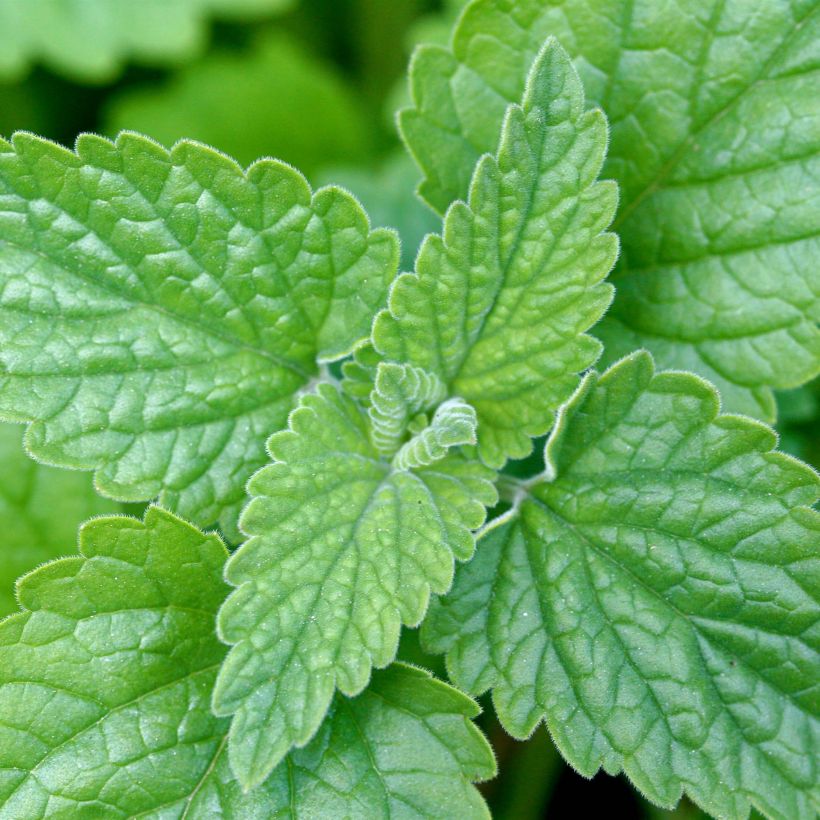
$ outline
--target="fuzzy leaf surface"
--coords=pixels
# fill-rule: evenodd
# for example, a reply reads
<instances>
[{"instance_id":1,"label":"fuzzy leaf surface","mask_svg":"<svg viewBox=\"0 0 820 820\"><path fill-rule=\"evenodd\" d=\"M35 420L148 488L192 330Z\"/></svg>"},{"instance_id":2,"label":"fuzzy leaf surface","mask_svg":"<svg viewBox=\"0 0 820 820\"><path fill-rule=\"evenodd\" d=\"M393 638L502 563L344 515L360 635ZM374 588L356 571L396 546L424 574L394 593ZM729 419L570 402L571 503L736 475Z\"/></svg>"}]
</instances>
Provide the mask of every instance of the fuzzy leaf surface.
<instances>
[{"instance_id":1,"label":"fuzzy leaf surface","mask_svg":"<svg viewBox=\"0 0 820 820\"><path fill-rule=\"evenodd\" d=\"M284 425L298 393L318 374L317 361L341 357L365 336L395 272L397 255L395 238L389 231L372 231L358 203L341 189L325 188L312 193L302 175L274 159L260 161L244 172L226 156L197 143L179 142L170 153L144 137L123 133L115 143L88 134L79 138L75 153L30 135L17 134L11 144L0 140L0 417L31 422L25 442L34 455L50 464L96 470L95 483L104 494L121 500L143 501L158 497L161 504L204 527L218 521L232 540L247 478L266 461L264 440Z\"/></svg>"},{"instance_id":2,"label":"fuzzy leaf surface","mask_svg":"<svg viewBox=\"0 0 820 820\"><path fill-rule=\"evenodd\" d=\"M718 817L745 818L752 803L774 819L813 818L818 805L820 622L820 515L814 510L820 479L808 466L772 449L777 441L771 429L746 417L720 415L715 388L690 373L654 373L652 358L644 351L622 361L602 376L591 375L564 409L545 450L546 474L531 485L513 512L479 540L474 561L460 568L451 594L433 604L422 631L428 648L446 653L452 680L474 694L490 689L502 723L513 735L525 738L542 719L569 763L589 777L600 767L611 773L623 770L650 800L671 807L685 790L704 809Z\"/></svg>"},{"instance_id":3,"label":"fuzzy leaf surface","mask_svg":"<svg viewBox=\"0 0 820 820\"><path fill-rule=\"evenodd\" d=\"M227 590L221 575L227 552L216 536L207 536L169 513L150 507L144 522L122 517L95 520L81 529L81 555L52 563L21 579L19 595L25 610L0 623L0 819L13 820L72 817L173 819L227 817L257 820L326 816L365 817L440 817L442 812L472 818L487 818L486 807L471 782L494 775L491 749L470 720L479 710L470 699L419 670L397 665L375 675L369 689L355 700L340 698L312 744L290 755L262 786L246 794L232 776L225 751L228 721L214 716L208 707L217 667L226 650L216 639L213 621Z\"/></svg>"},{"instance_id":4,"label":"fuzzy leaf surface","mask_svg":"<svg viewBox=\"0 0 820 820\"><path fill-rule=\"evenodd\" d=\"M519 99L531 60L547 36L556 36L573 57L592 105L600 105L612 124L605 175L619 182L620 208L613 226L621 238L622 252L613 280L618 292L612 309L597 330L610 362L642 345L652 351L662 367L693 370L717 383L728 409L772 420L776 409L770 387L791 387L820 372L820 281L815 272L820 244L820 97L816 87L820 64L820 6L813 0L697 0L685 3L632 0L564 2L557 0L475 0L460 19L451 50L428 46L416 54L411 76L414 106L401 116L403 135L425 174L422 193L440 213L467 191L474 163L483 151L494 150L505 106Z\"/></svg>"},{"instance_id":5,"label":"fuzzy leaf surface","mask_svg":"<svg viewBox=\"0 0 820 820\"><path fill-rule=\"evenodd\" d=\"M438 376L448 387L450 395L461 397L476 409L479 421L478 442L480 456L490 467L499 468L509 457L521 458L531 451L531 438L548 432L554 411L577 387L579 373L596 360L602 348L585 332L601 317L612 297L612 287L602 282L618 255L616 237L605 232L615 211L618 193L614 184L595 182L606 152L607 122L600 111L585 111L582 85L562 48L552 41L535 58L521 104L507 108L497 155L483 155L475 169L467 202L458 202L447 211L442 235L428 236L420 251L414 274L402 274L391 291L388 310L378 315L372 336L375 347L387 360L412 363Z\"/></svg>"},{"instance_id":6,"label":"fuzzy leaf surface","mask_svg":"<svg viewBox=\"0 0 820 820\"><path fill-rule=\"evenodd\" d=\"M0 76L15 77L25 72L32 63L42 61L55 70L83 82L104 82L113 80L128 59L151 64L178 63L203 49L206 38L205 21L211 16L233 19L273 12L291 5L291 0L141 0L137 3L114 0L85 0L81 3L62 0L1 0L0 5Z\"/></svg>"},{"instance_id":7,"label":"fuzzy leaf surface","mask_svg":"<svg viewBox=\"0 0 820 820\"><path fill-rule=\"evenodd\" d=\"M101 497L95 492L89 476L55 469L36 463L25 454L22 445L22 428L9 424L0 424L0 528L3 538L0 554L0 618L18 609L13 587L18 577L47 561L74 551L77 529L81 522L95 515L120 512L120 505Z\"/></svg>"},{"instance_id":8,"label":"fuzzy leaf surface","mask_svg":"<svg viewBox=\"0 0 820 820\"><path fill-rule=\"evenodd\" d=\"M221 670L213 698L217 714L233 715L229 751L232 767L243 784L254 785L264 780L292 746L303 746L316 733L337 688L351 696L366 687L373 666L384 667L395 658L401 624L417 625L424 616L431 592L445 592L450 586L455 558L466 560L473 554L473 531L483 523L486 507L495 501L492 472L456 452L436 452L429 465L414 466L384 457L374 445L369 417L347 395L324 383L292 413L288 430L273 435L268 446L275 463L260 470L248 484L252 500L242 515L241 528L250 537L229 560L225 578L236 588L219 613L220 636L233 646ZM453 431L448 419L433 418L429 430Z\"/></svg>"}]
</instances>

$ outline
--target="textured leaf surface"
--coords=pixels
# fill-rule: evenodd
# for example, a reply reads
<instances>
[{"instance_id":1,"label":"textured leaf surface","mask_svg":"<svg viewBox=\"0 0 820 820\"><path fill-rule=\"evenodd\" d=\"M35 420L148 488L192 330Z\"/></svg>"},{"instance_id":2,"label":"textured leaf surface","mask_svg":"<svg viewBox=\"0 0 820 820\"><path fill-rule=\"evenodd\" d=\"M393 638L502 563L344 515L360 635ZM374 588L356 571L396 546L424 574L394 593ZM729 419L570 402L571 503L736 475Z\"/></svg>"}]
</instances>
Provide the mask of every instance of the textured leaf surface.
<instances>
[{"instance_id":1,"label":"textured leaf surface","mask_svg":"<svg viewBox=\"0 0 820 820\"><path fill-rule=\"evenodd\" d=\"M475 0L461 20L451 50L429 47L417 54L412 74L415 109L403 113L401 129L425 174L422 192L439 211L466 193L474 161L483 152L494 148L505 107L520 96L530 61L548 35L555 35L573 56L591 102L602 107L613 128L605 173L619 182L622 202L614 226L622 240L622 255L613 279L618 293L612 310L596 332L605 342L609 361L645 345L664 367L692 369L717 383L729 409L772 419L775 407L769 387L791 387L820 371L820 280L816 275L820 197L820 96L816 91L820 54L820 8L814 0L696 0L690 3L632 0L569 2L554 0Z\"/></svg>"},{"instance_id":2,"label":"textured leaf surface","mask_svg":"<svg viewBox=\"0 0 820 820\"><path fill-rule=\"evenodd\" d=\"M275 463L260 470L249 482L250 503L243 513L242 528L250 537L229 561L225 577L237 588L219 612L220 636L234 645L220 673L213 701L218 714L233 714L229 752L232 766L243 784L262 781L293 745L302 746L314 735L325 714L336 687L351 696L365 688L373 666L384 667L395 657L401 624L416 625L426 612L430 591L446 592L452 580L454 558L469 559L473 550L473 532L484 521L485 507L496 500L490 471L453 453L417 470L391 462L376 449L368 416L334 386L323 384L292 413L289 430L273 435L268 445Z\"/></svg>"},{"instance_id":3,"label":"textured leaf surface","mask_svg":"<svg viewBox=\"0 0 820 820\"><path fill-rule=\"evenodd\" d=\"M13 587L17 578L45 561L74 551L77 529L81 522L93 515L120 512L120 505L100 497L94 490L89 476L53 469L37 463L26 456L22 446L22 428L9 424L0 424L0 530L2 534L2 547L0 551L0 618L18 609Z\"/></svg>"},{"instance_id":4,"label":"textured leaf surface","mask_svg":"<svg viewBox=\"0 0 820 820\"><path fill-rule=\"evenodd\" d=\"M265 13L291 5L290 0L141 0L137 4L120 0L85 0L81 3L62 0L1 0L0 5L0 76L15 76L25 71L33 62L42 61L52 68L83 81L101 82L113 79L126 60L133 59L143 63L158 64L174 63L191 56L202 48L205 38L205 19L212 14L225 18Z\"/></svg>"},{"instance_id":5,"label":"textured leaf surface","mask_svg":"<svg viewBox=\"0 0 820 820\"><path fill-rule=\"evenodd\" d=\"M488 745L469 720L479 712L471 700L418 670L397 665L375 676L369 689L356 700L339 698L320 733L308 747L292 754L261 788L244 794L231 774L225 753L227 721L213 716L208 707L216 669L226 650L215 638L214 615L227 590L221 578L226 552L220 541L153 507L142 522L126 518L98 519L81 529L81 555L52 563L21 580L20 594L25 610L0 624L0 819L15 820L80 817L109 818L255 818L442 816L486 817L486 808L469 781L493 776L494 764Z\"/></svg>"},{"instance_id":6,"label":"textured leaf surface","mask_svg":"<svg viewBox=\"0 0 820 820\"><path fill-rule=\"evenodd\" d=\"M248 476L265 462L264 439L284 425L297 393L317 375L316 360L339 358L368 333L373 313L382 305L396 266L397 248L391 232L370 231L365 214L348 194L330 187L312 193L301 174L274 160L259 161L244 172L227 157L197 143L181 142L169 153L144 137L124 133L114 144L93 135L79 138L76 153L21 133L11 143L0 142L0 417L32 422L25 441L33 453L49 463L96 470L96 485L110 497L138 501L159 497L160 503L205 527L219 520L230 537L237 537L235 524Z\"/></svg>"},{"instance_id":7,"label":"textured leaf surface","mask_svg":"<svg viewBox=\"0 0 820 820\"><path fill-rule=\"evenodd\" d=\"M437 407L446 397L446 388L438 378L420 368L381 362L377 367L369 412L372 428L371 438L380 453L390 456L398 450L411 419L431 407ZM475 434L475 421L473 420L472 438ZM352 365L362 366L354 359ZM468 438L464 443L471 443Z\"/></svg>"},{"instance_id":8,"label":"textured leaf surface","mask_svg":"<svg viewBox=\"0 0 820 820\"><path fill-rule=\"evenodd\" d=\"M137 130L169 146L181 139L193 139L214 145L244 164L269 155L288 162L309 176L319 167L335 162L362 162L368 156L372 127L366 116L364 106L338 72L285 35L268 34L246 50L209 52L202 60L176 73L165 86L130 89L115 97L106 117L106 131L112 135L122 130ZM411 178L405 196L414 186Z\"/></svg>"},{"instance_id":9,"label":"textured leaf surface","mask_svg":"<svg viewBox=\"0 0 820 820\"><path fill-rule=\"evenodd\" d=\"M552 413L578 384L577 374L597 359L601 345L584 333L598 320L611 300L611 287L602 283L618 253L615 236L604 232L615 211L617 192L613 183L595 183L606 149L606 121L600 111L585 112L582 85L562 49L553 42L542 50L533 65L522 103L507 109L497 156L482 156L475 170L467 203L458 202L447 212L442 236L429 236L421 248L414 274L401 275L392 289L388 309L377 317L372 341L386 359L421 366L445 382L451 395L460 396L476 408L479 421L479 452L488 465L499 468L507 457L522 457L531 451L531 437L546 433L551 424Z\"/></svg>"},{"instance_id":10,"label":"textured leaf surface","mask_svg":"<svg viewBox=\"0 0 820 820\"><path fill-rule=\"evenodd\" d=\"M820 516L808 506L817 501L820 478L807 466L773 450L776 438L770 429L745 417L719 415L715 389L691 374L654 373L651 357L642 352L622 361L601 377L590 377L564 410L546 449L547 474L533 483L514 513L481 538L474 561L459 569L452 593L432 606L422 635L432 649L448 652L448 667L455 682L476 694L490 688L501 721L515 736L527 736L542 717L567 760L584 774L623 769L644 793L661 805L673 805L683 789L710 813L720 817L745 817L750 801L772 817L813 818L818 804L818 695L820 588Z\"/></svg>"}]
</instances>

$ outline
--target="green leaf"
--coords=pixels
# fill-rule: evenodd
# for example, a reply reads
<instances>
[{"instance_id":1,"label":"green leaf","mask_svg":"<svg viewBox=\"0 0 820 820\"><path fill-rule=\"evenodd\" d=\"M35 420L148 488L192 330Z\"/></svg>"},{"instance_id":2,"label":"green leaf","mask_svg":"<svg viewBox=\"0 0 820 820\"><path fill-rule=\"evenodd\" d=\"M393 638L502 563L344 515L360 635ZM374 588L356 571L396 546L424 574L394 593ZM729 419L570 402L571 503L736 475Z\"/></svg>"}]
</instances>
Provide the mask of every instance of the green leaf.
<instances>
[{"instance_id":1,"label":"green leaf","mask_svg":"<svg viewBox=\"0 0 820 820\"><path fill-rule=\"evenodd\" d=\"M263 156L274 156L292 164L309 176L321 166L340 161L359 162L368 158L372 139L370 126L362 103L338 72L283 34L271 33L258 39L249 50L214 52L174 75L166 85L127 90L112 99L105 118L105 131L112 135L122 130L137 130L168 146L186 137L215 145L245 165Z\"/></svg>"},{"instance_id":2,"label":"green leaf","mask_svg":"<svg viewBox=\"0 0 820 820\"><path fill-rule=\"evenodd\" d=\"M20 428L7 424L0 424L0 526L3 536L3 545L0 551L0 618L16 610L17 604L14 593L14 584L17 578L40 564L71 551L76 538L76 530L82 521L96 514L113 513L120 510L119 505L97 496L88 475L56 470L37 463L25 455L21 442L22 432Z\"/></svg>"},{"instance_id":3,"label":"green leaf","mask_svg":"<svg viewBox=\"0 0 820 820\"><path fill-rule=\"evenodd\" d=\"M820 515L810 508L820 493L820 478L807 466L773 449L777 440L770 428L744 417L720 414L716 389L690 373L655 373L650 355L641 351L601 375L591 374L563 411L545 449L546 473L521 487L512 512L489 526L471 563L460 569L450 595L434 604L422 630L427 647L446 653L452 680L476 694L490 688L502 724L516 737L526 737L543 718L563 754L583 775L624 770L643 793L662 806L673 806L683 791L717 817L745 817L751 802L773 818L813 818L818 804L818 689L820 590Z\"/></svg>"},{"instance_id":4,"label":"green leaf","mask_svg":"<svg viewBox=\"0 0 820 820\"><path fill-rule=\"evenodd\" d=\"M119 0L87 0L81 3L57 0L7 0L0 4L0 76L15 77L25 72L34 61L42 61L52 69L84 82L104 82L113 80L128 59L154 65L181 62L202 50L206 40L205 21L211 14L223 18L240 18L264 14L291 6L291 0L141 0L138 4Z\"/></svg>"},{"instance_id":5,"label":"green leaf","mask_svg":"<svg viewBox=\"0 0 820 820\"><path fill-rule=\"evenodd\" d=\"M403 274L393 285L388 310L377 316L372 341L386 359L420 366L444 381L451 395L462 397L477 410L479 453L488 466L499 468L508 457L519 458L531 452L531 438L548 432L553 412L577 387L578 374L598 358L601 344L584 333L601 317L612 297L612 288L602 282L617 257L617 240L604 232L616 208L617 190L613 184L595 182L606 150L607 126L601 111L585 112L581 84L562 48L551 41L533 63L522 104L508 107L497 155L481 157L475 170L467 203L455 203L446 214L442 236L428 236L421 249L414 274Z\"/></svg>"},{"instance_id":6,"label":"green leaf","mask_svg":"<svg viewBox=\"0 0 820 820\"><path fill-rule=\"evenodd\" d=\"M530 61L548 35L557 36L573 56L592 104L601 106L613 124L605 174L618 181L621 191L620 211L614 224L623 244L620 262L613 277L618 297L596 334L605 342L610 362L641 345L650 349L663 367L694 370L716 382L729 409L771 419L775 411L770 387L793 387L820 372L820 290L816 274L820 197L820 96L816 92L816 73L820 64L820 8L814 0L778 0L770 2L707 0L681 4L642 0L589 0L585 2L473 0L455 31L452 51L430 46L416 53L411 76L415 109L402 113L402 133L426 175L420 191L439 212L466 193L474 162L482 152L494 149L505 107L520 97Z\"/></svg>"},{"instance_id":7,"label":"green leaf","mask_svg":"<svg viewBox=\"0 0 820 820\"><path fill-rule=\"evenodd\" d=\"M466 445L475 445L477 421L475 411L472 407L459 399L450 399L439 406L429 426L418 432L398 450L393 460L394 467L399 470L411 470L430 466L443 459L451 448Z\"/></svg>"},{"instance_id":8,"label":"green leaf","mask_svg":"<svg viewBox=\"0 0 820 820\"><path fill-rule=\"evenodd\" d=\"M233 716L229 752L232 767L242 784L253 785L263 781L293 745L303 746L316 732L330 704L335 688L354 696L366 686L373 666L383 667L395 658L401 624L417 625L425 614L430 592L446 592L452 580L454 557L465 561L474 551L472 531L484 522L485 508L496 500L490 471L458 454L420 445L419 450L439 460L421 467L425 459L399 450L393 462L377 449L369 419L350 398L329 384L321 384L291 415L289 429L271 436L268 446L275 463L260 470L247 485L252 500L243 513L241 527L251 538L230 558L225 578L237 588L221 609L218 624L222 639L234 645L220 672L214 696L215 712ZM432 423L437 445L464 441L464 424L448 425L440 412Z\"/></svg>"},{"instance_id":9,"label":"green leaf","mask_svg":"<svg viewBox=\"0 0 820 820\"><path fill-rule=\"evenodd\" d=\"M81 556L56 561L21 579L19 596L26 610L0 623L0 819L11 820L50 818L252 818L330 816L442 816L487 817L487 812L471 781L494 775L492 752L469 719L479 712L474 702L419 670L397 665L375 676L369 689L356 700L336 699L331 716L311 744L293 753L262 787L245 794L232 776L225 755L227 721L211 715L209 704L216 669L226 650L215 638L214 616L227 590L221 578L226 552L216 535L207 536L168 513L150 507L143 522L121 517L94 520L81 529Z\"/></svg>"},{"instance_id":10,"label":"green leaf","mask_svg":"<svg viewBox=\"0 0 820 820\"><path fill-rule=\"evenodd\" d=\"M297 396L319 373L316 362L342 357L367 333L396 270L397 247L393 233L371 230L357 201L338 188L325 188L313 193L300 173L273 159L260 161L244 172L226 156L197 143L179 142L170 153L144 137L123 133L115 143L88 134L78 139L76 154L31 135L17 134L11 144L0 141L0 418L32 422L25 441L33 454L46 462L96 471L96 485L106 496L140 502L158 496L160 503L204 527L218 520L232 539L248 476L265 463L264 440L284 424Z\"/></svg>"}]
</instances>

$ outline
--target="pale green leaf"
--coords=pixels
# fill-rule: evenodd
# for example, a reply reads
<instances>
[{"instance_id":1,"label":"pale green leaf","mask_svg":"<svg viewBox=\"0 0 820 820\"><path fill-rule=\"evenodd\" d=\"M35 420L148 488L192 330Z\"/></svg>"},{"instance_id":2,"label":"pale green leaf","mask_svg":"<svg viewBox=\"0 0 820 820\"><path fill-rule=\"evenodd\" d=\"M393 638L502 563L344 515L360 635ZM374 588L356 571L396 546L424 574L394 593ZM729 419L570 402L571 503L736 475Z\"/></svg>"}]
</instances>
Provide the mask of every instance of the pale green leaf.
<instances>
[{"instance_id":1,"label":"pale green leaf","mask_svg":"<svg viewBox=\"0 0 820 820\"><path fill-rule=\"evenodd\" d=\"M475 445L477 421L475 411L470 405L457 398L446 401L439 406L429 425L413 435L395 454L393 464L397 470L410 470L430 466L443 459L453 447Z\"/></svg>"},{"instance_id":2,"label":"pale green leaf","mask_svg":"<svg viewBox=\"0 0 820 820\"><path fill-rule=\"evenodd\" d=\"M0 530L2 534L2 547L0 551L0 618L16 610L17 604L14 593L14 584L18 577L44 562L73 551L77 528L81 522L93 515L120 511L120 505L102 498L95 493L89 476L50 468L35 462L25 455L22 445L22 429L13 425L0 423Z\"/></svg>"},{"instance_id":3,"label":"pale green leaf","mask_svg":"<svg viewBox=\"0 0 820 820\"><path fill-rule=\"evenodd\" d=\"M380 453L390 456L398 450L403 436L411 419L418 414L437 406L447 397L446 388L437 377L411 365L401 365L390 363L378 363L374 387L371 393L369 412L372 428L371 438Z\"/></svg>"},{"instance_id":4,"label":"pale green leaf","mask_svg":"<svg viewBox=\"0 0 820 820\"><path fill-rule=\"evenodd\" d=\"M582 85L562 49L553 41L542 50L533 65L522 104L507 108L497 156L482 156L474 172L468 201L454 204L446 214L442 236L428 236L421 249L414 274L404 274L395 281L387 310L377 316L372 342L387 360L410 363L440 377L451 395L462 397L476 409L479 421L478 444L481 457L489 466L500 467L508 457L522 457L531 450L531 438L548 432L553 412L578 384L578 374L598 358L601 344L584 333L601 317L612 297L612 288L602 282L615 260L618 245L613 234L603 233L614 214L618 194L613 184L596 182L606 149L606 121L600 111L585 112Z\"/></svg>"},{"instance_id":5,"label":"pale green leaf","mask_svg":"<svg viewBox=\"0 0 820 820\"><path fill-rule=\"evenodd\" d=\"M113 98L105 118L105 131L112 135L122 130L136 130L170 146L184 137L215 145L244 164L272 155L293 165L309 176L321 166L340 161L361 162L369 156L373 133L362 102L338 72L284 34L269 33L243 51L216 51L172 76L166 85L127 89Z\"/></svg>"},{"instance_id":6,"label":"pale green leaf","mask_svg":"<svg viewBox=\"0 0 820 820\"><path fill-rule=\"evenodd\" d=\"M213 702L217 714L233 716L229 752L232 767L242 783L254 785L264 780L291 747L304 745L316 732L330 704L335 688L351 696L365 688L373 666L383 667L395 658L401 624L417 625L425 614L430 593L447 591L452 580L454 559L467 560L474 550L472 531L481 525L495 497L491 471L454 453L433 452L440 459L427 466L409 469L418 459L407 458L407 466L393 462L375 447L368 415L336 387L322 383L291 415L289 429L271 436L268 446L275 463L257 472L247 486L252 499L243 513L241 527L250 537L227 563L226 579L237 588L221 609L218 623L221 637L233 647L220 672Z\"/></svg>"},{"instance_id":7,"label":"pale green leaf","mask_svg":"<svg viewBox=\"0 0 820 820\"><path fill-rule=\"evenodd\" d=\"M30 135L18 134L11 144L0 141L0 417L31 422L25 442L34 455L49 463L96 470L95 483L104 494L123 500L144 501L158 496L160 503L203 526L219 521L230 537L237 538L235 523L248 477L265 462L264 440L284 424L297 396L318 374L316 361L341 357L366 335L396 270L397 245L391 232L370 230L366 217L354 199L336 187L312 192L300 173L275 160L259 161L245 172L224 155L197 143L179 142L170 153L143 137L123 133L114 144L94 135L79 138L76 154Z\"/></svg>"},{"instance_id":8,"label":"pale green leaf","mask_svg":"<svg viewBox=\"0 0 820 820\"><path fill-rule=\"evenodd\" d=\"M363 407L369 407L375 384L376 376L379 365L382 364L381 357L369 341L354 350L352 357L343 363L342 368L343 377L342 384L343 389Z\"/></svg>"},{"instance_id":9,"label":"pale green leaf","mask_svg":"<svg viewBox=\"0 0 820 820\"><path fill-rule=\"evenodd\" d=\"M820 196L820 103L816 80L820 62L820 7L815 0L696 0L682 4L663 0L473 0L457 28L451 51L432 46L418 52L411 72L415 108L402 114L402 132L426 175L421 192L440 211L466 193L474 163L482 152L494 149L503 112L522 92L530 61L547 36L557 36L575 60L591 103L601 106L613 125L605 173L619 182L621 209L614 224L622 243L621 259L613 278L618 293L612 310L595 332L605 341L610 362L640 345L651 349L663 367L692 369L717 383L729 409L772 419L775 410L770 388L794 386L820 372L820 279L816 274Z\"/></svg>"},{"instance_id":10,"label":"pale green leaf","mask_svg":"<svg viewBox=\"0 0 820 820\"><path fill-rule=\"evenodd\" d=\"M269 13L292 5L289 0L121 0L0 0L0 76L16 76L26 71L32 63L42 61L51 68L81 81L92 82L110 81L119 73L125 61L133 59L141 63L154 64L178 63L202 50L206 37L205 22L210 15L235 19Z\"/></svg>"},{"instance_id":11,"label":"pale green leaf","mask_svg":"<svg viewBox=\"0 0 820 820\"><path fill-rule=\"evenodd\" d=\"M227 590L221 578L226 552L218 537L205 535L168 513L150 507L144 523L128 518L100 518L81 529L81 555L50 564L21 580L20 595L25 610L0 624L0 818L7 820L90 818L234 818L244 820L320 817L487 817L486 808L470 781L494 775L492 751L469 719L479 712L473 701L423 672L398 665L376 675L367 691L353 701L339 696L318 735L306 748L296 751L256 790L244 793L232 775L225 755L227 721L213 716L208 707L217 667L226 650L215 638L214 616Z\"/></svg>"},{"instance_id":12,"label":"pale green leaf","mask_svg":"<svg viewBox=\"0 0 820 820\"><path fill-rule=\"evenodd\" d=\"M515 736L526 737L543 718L567 761L588 777L601 767L612 774L623 769L643 793L660 805L673 806L683 790L715 817L746 817L750 802L773 818L814 818L820 799L818 775L820 635L820 516L812 507L820 490L820 479L809 467L773 449L777 439L770 429L746 417L720 414L715 388L690 373L654 373L652 358L644 351L622 361L600 377L592 373L562 412L545 450L546 473L520 488L512 511L487 530L471 563L460 569L451 594L433 605L422 635L431 649L447 652L452 680L477 694L489 688L502 723Z\"/></svg>"}]
</instances>

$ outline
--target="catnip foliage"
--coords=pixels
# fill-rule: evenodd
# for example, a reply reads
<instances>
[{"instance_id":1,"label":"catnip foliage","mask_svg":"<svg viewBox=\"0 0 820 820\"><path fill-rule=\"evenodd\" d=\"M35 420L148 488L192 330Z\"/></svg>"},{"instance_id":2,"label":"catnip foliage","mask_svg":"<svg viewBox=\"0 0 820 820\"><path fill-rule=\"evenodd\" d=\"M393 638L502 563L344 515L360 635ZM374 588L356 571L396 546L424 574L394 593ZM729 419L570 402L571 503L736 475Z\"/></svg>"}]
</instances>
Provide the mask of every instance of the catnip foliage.
<instances>
[{"instance_id":1,"label":"catnip foliage","mask_svg":"<svg viewBox=\"0 0 820 820\"><path fill-rule=\"evenodd\" d=\"M80 527L78 553L36 568L16 584L17 611L0 623L0 817L485 817L488 810L474 784L495 775L493 753L472 721L484 691L507 732L524 739L543 721L566 760L583 774L624 772L651 801L670 808L685 794L716 817L812 818L820 805L817 768L820 479L810 467L777 451L771 389L805 382L820 370L816 260L820 101L808 91L819 63L820 13L815 2L698 2L692 14L646 0L629 3L473 0L459 19L450 46L422 46L410 66L412 104L401 116L402 135L424 174L420 193L443 218L401 275L396 235L373 227L353 196L334 185L313 190L297 170L271 159L243 168L214 149L186 140L167 150L141 135L81 136L73 152L23 132L0 144L0 417L26 425L25 452L48 465L93 471L101 514ZM395 661L401 627L419 625L426 648L445 655L451 686ZM542 471L521 480L508 471L547 433ZM140 519L117 514L114 502L151 502Z\"/></svg>"}]
</instances>

